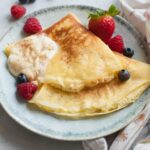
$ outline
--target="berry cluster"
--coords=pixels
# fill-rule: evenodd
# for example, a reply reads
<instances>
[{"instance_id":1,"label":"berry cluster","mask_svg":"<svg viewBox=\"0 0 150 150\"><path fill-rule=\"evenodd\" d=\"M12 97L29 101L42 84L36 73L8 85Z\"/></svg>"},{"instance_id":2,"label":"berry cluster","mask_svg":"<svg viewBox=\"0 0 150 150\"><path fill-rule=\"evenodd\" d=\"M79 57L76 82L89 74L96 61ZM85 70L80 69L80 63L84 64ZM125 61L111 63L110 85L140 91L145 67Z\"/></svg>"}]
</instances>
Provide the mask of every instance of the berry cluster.
<instances>
[{"instance_id":1,"label":"berry cluster","mask_svg":"<svg viewBox=\"0 0 150 150\"><path fill-rule=\"evenodd\" d=\"M33 83L28 80L25 74L21 73L20 73L17 78L17 92L19 95L20 96L25 100L29 100L32 99L32 98L35 93L37 89L37 85Z\"/></svg>"},{"instance_id":2,"label":"berry cluster","mask_svg":"<svg viewBox=\"0 0 150 150\"><path fill-rule=\"evenodd\" d=\"M32 18L28 18L27 21L26 21L24 26L23 29L25 33L33 34L41 31L42 29L42 27L39 22L37 18L33 17ZM15 17L13 18L18 19L25 15L26 11L26 8L24 6L17 4L16 4L12 6L10 10L11 12L12 17ZM35 0L19 0L20 4L24 4L31 3L35 2Z\"/></svg>"},{"instance_id":3,"label":"berry cluster","mask_svg":"<svg viewBox=\"0 0 150 150\"><path fill-rule=\"evenodd\" d=\"M113 17L119 14L119 10L113 5L111 5L109 9L106 11L99 9L95 12L90 14L89 17L90 18L88 26L90 31L91 31L100 38L114 51L116 51L123 54L128 57L132 57L134 53L134 50L130 49L131 48L126 48L124 47L124 43L123 39L121 35L116 35L113 37L112 37L114 33L115 29L115 21Z\"/></svg>"}]
</instances>

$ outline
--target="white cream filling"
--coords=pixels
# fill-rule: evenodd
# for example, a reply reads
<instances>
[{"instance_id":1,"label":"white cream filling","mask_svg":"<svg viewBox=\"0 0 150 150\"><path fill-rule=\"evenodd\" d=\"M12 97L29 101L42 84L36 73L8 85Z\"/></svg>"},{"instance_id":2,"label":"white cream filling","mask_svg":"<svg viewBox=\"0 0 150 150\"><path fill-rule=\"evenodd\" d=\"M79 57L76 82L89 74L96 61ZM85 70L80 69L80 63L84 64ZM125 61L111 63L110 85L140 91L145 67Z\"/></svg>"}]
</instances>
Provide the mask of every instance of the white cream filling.
<instances>
[{"instance_id":1,"label":"white cream filling","mask_svg":"<svg viewBox=\"0 0 150 150\"><path fill-rule=\"evenodd\" d=\"M43 33L44 34L34 35L29 37L19 42L12 45L11 44L10 51L11 51L9 56L8 59L8 66L11 73L15 76L16 76L20 73L22 73L26 74L29 79L32 80L33 80L41 76L42 76L45 71L47 65L50 59L57 53L58 49L58 44L45 34Z\"/></svg>"}]
</instances>

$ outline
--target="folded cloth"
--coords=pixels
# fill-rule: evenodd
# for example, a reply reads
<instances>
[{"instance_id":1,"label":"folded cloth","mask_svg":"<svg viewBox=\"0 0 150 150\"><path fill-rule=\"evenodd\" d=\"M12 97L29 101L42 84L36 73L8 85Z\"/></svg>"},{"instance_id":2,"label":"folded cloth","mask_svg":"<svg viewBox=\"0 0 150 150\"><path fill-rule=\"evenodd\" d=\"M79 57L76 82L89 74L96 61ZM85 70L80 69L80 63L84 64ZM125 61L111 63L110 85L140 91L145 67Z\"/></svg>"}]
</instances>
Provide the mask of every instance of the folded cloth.
<instances>
[{"instance_id":1,"label":"folded cloth","mask_svg":"<svg viewBox=\"0 0 150 150\"><path fill-rule=\"evenodd\" d=\"M133 25L143 34L144 37L145 35L148 40L149 43L150 39L150 28L149 24L150 20L150 0L120 0L121 8L121 13L123 17L124 17Z\"/></svg>"},{"instance_id":2,"label":"folded cloth","mask_svg":"<svg viewBox=\"0 0 150 150\"><path fill-rule=\"evenodd\" d=\"M150 140L144 140L140 141L143 137L150 136L150 119L148 123L147 122L148 121L150 114L150 103L139 115L137 118L124 129L123 129L115 139L110 147L110 150L128 150L132 149L137 150L141 149L144 150L150 150ZM134 26L146 37L149 46L150 48L150 0L119 0L121 8L121 15L124 17ZM82 142L84 150L107 150L109 146L110 145L106 144L106 139L104 138L99 138L99 139L87 141ZM120 140L120 137L124 138L122 139L124 140ZM128 133L131 136L127 136ZM146 122L147 124L145 127Z\"/></svg>"},{"instance_id":3,"label":"folded cloth","mask_svg":"<svg viewBox=\"0 0 150 150\"><path fill-rule=\"evenodd\" d=\"M150 139L145 139L141 141L135 146L134 150L149 150L150 148Z\"/></svg>"},{"instance_id":4,"label":"folded cloth","mask_svg":"<svg viewBox=\"0 0 150 150\"><path fill-rule=\"evenodd\" d=\"M133 144L136 139L139 135L145 126L148 121L150 117L150 102L144 109L137 117L134 121L129 124L125 129L121 131L114 141L110 147L110 150L129 150L132 145L133 147ZM144 144L143 145L144 147Z\"/></svg>"},{"instance_id":5,"label":"folded cloth","mask_svg":"<svg viewBox=\"0 0 150 150\"><path fill-rule=\"evenodd\" d=\"M107 150L108 149L107 146L106 139L104 138L98 138L100 139L90 140L89 140L82 142L83 148L86 150Z\"/></svg>"},{"instance_id":6,"label":"folded cloth","mask_svg":"<svg viewBox=\"0 0 150 150\"><path fill-rule=\"evenodd\" d=\"M139 144L133 149L136 150L149 150L150 148L150 143L145 143L143 144Z\"/></svg>"}]
</instances>

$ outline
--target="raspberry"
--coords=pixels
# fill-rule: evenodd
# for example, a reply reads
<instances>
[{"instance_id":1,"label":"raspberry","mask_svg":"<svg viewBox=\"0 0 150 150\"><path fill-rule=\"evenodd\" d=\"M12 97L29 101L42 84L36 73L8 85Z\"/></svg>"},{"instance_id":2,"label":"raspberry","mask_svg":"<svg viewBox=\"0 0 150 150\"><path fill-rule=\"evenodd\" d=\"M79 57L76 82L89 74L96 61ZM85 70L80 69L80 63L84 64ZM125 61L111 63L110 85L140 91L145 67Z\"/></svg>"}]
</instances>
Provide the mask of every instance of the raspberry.
<instances>
[{"instance_id":1,"label":"raspberry","mask_svg":"<svg viewBox=\"0 0 150 150\"><path fill-rule=\"evenodd\" d=\"M11 8L11 14L14 18L18 19L22 17L26 12L26 8L20 5L13 5Z\"/></svg>"},{"instance_id":2,"label":"raspberry","mask_svg":"<svg viewBox=\"0 0 150 150\"><path fill-rule=\"evenodd\" d=\"M124 45L123 39L121 35L117 35L115 36L109 40L108 45L113 51L116 51L120 53L123 53Z\"/></svg>"},{"instance_id":3,"label":"raspberry","mask_svg":"<svg viewBox=\"0 0 150 150\"><path fill-rule=\"evenodd\" d=\"M42 31L42 28L37 18L31 17L33 18L28 18L26 22L25 23L24 27L23 28L24 32L31 34L32 34Z\"/></svg>"},{"instance_id":4,"label":"raspberry","mask_svg":"<svg viewBox=\"0 0 150 150\"><path fill-rule=\"evenodd\" d=\"M17 85L17 90L18 94L26 100L28 100L32 99L33 96L37 89L37 85L34 84L30 82L25 82L27 83L22 83Z\"/></svg>"}]
</instances>

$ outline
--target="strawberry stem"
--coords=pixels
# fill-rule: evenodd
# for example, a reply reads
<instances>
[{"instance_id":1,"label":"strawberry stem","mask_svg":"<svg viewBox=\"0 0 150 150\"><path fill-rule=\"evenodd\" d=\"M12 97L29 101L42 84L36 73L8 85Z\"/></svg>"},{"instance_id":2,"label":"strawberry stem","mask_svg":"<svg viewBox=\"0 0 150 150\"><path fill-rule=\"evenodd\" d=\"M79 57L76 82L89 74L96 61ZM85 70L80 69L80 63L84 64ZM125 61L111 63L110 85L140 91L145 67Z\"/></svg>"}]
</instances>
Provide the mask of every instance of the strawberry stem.
<instances>
[{"instance_id":1,"label":"strawberry stem","mask_svg":"<svg viewBox=\"0 0 150 150\"><path fill-rule=\"evenodd\" d=\"M119 14L120 12L116 7L115 5L111 5L107 11L106 10L98 9L96 11L89 14L88 18L92 19L96 19L102 16L109 15L113 17Z\"/></svg>"}]
</instances>

